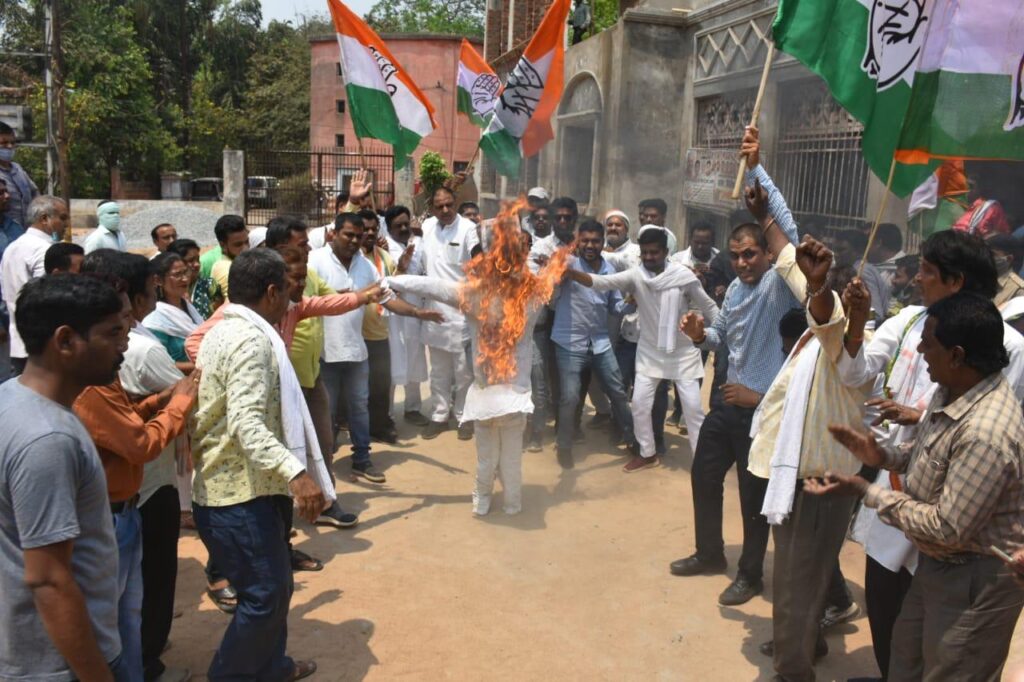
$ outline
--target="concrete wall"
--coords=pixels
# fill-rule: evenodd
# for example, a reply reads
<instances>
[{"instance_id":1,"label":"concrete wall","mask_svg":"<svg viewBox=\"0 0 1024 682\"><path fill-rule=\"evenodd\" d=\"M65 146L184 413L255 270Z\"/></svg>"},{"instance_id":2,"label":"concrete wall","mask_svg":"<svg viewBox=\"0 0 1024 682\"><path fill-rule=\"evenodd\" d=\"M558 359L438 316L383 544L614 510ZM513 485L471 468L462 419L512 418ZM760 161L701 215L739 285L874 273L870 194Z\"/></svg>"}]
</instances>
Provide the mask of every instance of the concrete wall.
<instances>
[{"instance_id":1,"label":"concrete wall","mask_svg":"<svg viewBox=\"0 0 1024 682\"><path fill-rule=\"evenodd\" d=\"M383 38L394 56L433 104L438 128L423 140L413 156L416 164L426 151L435 151L443 156L451 168L454 162L469 162L477 146L480 131L457 111L456 75L462 37L450 36L417 36L384 34ZM334 147L337 134L344 134L346 147L355 149L356 139L349 112L343 79L338 75L339 49L334 36L311 40L310 147ZM337 100L346 100L346 114L337 113ZM475 48L482 52L482 44L476 43ZM366 144L377 144L367 139Z\"/></svg>"}]
</instances>

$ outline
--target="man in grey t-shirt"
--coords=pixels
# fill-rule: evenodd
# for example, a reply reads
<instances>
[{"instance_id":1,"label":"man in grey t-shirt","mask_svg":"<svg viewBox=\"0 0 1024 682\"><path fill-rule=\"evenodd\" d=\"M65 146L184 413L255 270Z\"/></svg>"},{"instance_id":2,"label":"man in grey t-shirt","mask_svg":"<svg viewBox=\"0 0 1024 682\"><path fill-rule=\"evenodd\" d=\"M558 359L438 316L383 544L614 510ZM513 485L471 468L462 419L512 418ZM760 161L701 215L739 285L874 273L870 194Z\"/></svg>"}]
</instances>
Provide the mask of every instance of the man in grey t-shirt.
<instances>
[{"instance_id":1,"label":"man in grey t-shirt","mask_svg":"<svg viewBox=\"0 0 1024 682\"><path fill-rule=\"evenodd\" d=\"M61 681L70 680L128 680L119 664L121 648L117 625L118 584L111 560L117 553L103 468L89 435L69 407L85 386L109 384L115 377L127 345L127 298L100 279L75 275L53 275L28 282L17 299L16 322L29 354L23 375L0 386L0 422L8 426L0 432L0 595L0 679Z\"/></svg>"}]
</instances>

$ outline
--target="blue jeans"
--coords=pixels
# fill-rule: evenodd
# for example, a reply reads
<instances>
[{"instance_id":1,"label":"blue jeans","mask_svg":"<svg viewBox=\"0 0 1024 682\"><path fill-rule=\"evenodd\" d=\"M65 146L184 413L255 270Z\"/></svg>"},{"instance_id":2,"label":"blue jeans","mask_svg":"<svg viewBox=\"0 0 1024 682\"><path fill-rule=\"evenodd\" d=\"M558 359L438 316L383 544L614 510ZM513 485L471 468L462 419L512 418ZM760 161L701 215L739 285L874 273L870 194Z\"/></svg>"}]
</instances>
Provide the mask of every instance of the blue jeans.
<instances>
[{"instance_id":1,"label":"blue jeans","mask_svg":"<svg viewBox=\"0 0 1024 682\"><path fill-rule=\"evenodd\" d=\"M539 333L535 330L532 339L533 347L531 373L532 399L534 410L531 420L528 438L532 441L540 442L546 425L547 416L551 395L549 390L547 367L550 354L549 330L544 329Z\"/></svg>"},{"instance_id":2,"label":"blue jeans","mask_svg":"<svg viewBox=\"0 0 1024 682\"><path fill-rule=\"evenodd\" d=\"M623 338L620 338L615 347L615 355L617 359L621 374L624 388L627 394L631 395L635 374L636 357L638 344L634 342L630 342Z\"/></svg>"},{"instance_id":3,"label":"blue jeans","mask_svg":"<svg viewBox=\"0 0 1024 682\"><path fill-rule=\"evenodd\" d=\"M141 514L133 504L112 516L118 548L118 579L119 583L118 626L122 647L120 662L124 670L125 678L129 682L144 682L141 629L143 595Z\"/></svg>"},{"instance_id":4,"label":"blue jeans","mask_svg":"<svg viewBox=\"0 0 1024 682\"><path fill-rule=\"evenodd\" d=\"M557 435L557 448L562 449L571 449L573 440L577 408L581 399L581 374L588 366L609 399L613 416L622 429L624 439L628 442L634 441L632 416L627 401L621 374L615 354L611 348L601 353L570 351L556 344L555 348L560 380L559 416Z\"/></svg>"},{"instance_id":5,"label":"blue jeans","mask_svg":"<svg viewBox=\"0 0 1024 682\"><path fill-rule=\"evenodd\" d=\"M223 507L193 506L193 516L199 534L219 568L238 592L238 606L209 667L208 676L211 682L240 682L244 681L279 682L287 678L294 669L294 661L286 655L287 633L287 617L294 586L289 555L287 514L293 504L289 496L260 496L247 502Z\"/></svg>"},{"instance_id":6,"label":"blue jeans","mask_svg":"<svg viewBox=\"0 0 1024 682\"><path fill-rule=\"evenodd\" d=\"M339 403L344 399L353 454L353 466L370 464L369 393L369 367L367 359L359 362L321 362L321 375L328 393L331 415L337 415Z\"/></svg>"}]
</instances>

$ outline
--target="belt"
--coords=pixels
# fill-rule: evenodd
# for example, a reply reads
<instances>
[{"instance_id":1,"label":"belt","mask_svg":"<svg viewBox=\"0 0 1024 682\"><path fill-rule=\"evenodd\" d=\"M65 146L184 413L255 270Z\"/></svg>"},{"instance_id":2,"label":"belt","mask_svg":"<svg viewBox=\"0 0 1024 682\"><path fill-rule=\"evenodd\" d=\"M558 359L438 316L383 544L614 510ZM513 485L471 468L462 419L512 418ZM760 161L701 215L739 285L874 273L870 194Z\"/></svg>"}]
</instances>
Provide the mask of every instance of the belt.
<instances>
[{"instance_id":1,"label":"belt","mask_svg":"<svg viewBox=\"0 0 1024 682\"><path fill-rule=\"evenodd\" d=\"M124 501L110 503L110 509L113 514L119 514L127 510L133 509L137 507L139 499L139 495L137 494Z\"/></svg>"}]
</instances>

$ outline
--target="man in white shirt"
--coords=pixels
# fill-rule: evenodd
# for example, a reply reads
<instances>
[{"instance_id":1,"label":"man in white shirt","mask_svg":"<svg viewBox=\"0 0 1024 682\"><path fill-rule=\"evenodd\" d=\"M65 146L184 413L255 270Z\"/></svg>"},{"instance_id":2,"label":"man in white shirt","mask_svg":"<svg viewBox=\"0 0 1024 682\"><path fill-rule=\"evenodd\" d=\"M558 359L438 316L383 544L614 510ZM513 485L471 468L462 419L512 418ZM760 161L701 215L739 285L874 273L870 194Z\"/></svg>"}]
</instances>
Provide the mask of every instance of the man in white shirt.
<instances>
[{"instance_id":1,"label":"man in white shirt","mask_svg":"<svg viewBox=\"0 0 1024 682\"><path fill-rule=\"evenodd\" d=\"M612 275L602 276L567 269L567 277L599 291L618 289L632 295L636 300L639 313L641 331L632 404L632 412L639 452L623 468L628 473L658 465L651 416L656 387L662 379L673 380L684 402L684 414L687 422L691 447L695 450L704 415L700 405L699 379L704 376L700 353L689 339L679 331L679 320L692 308L700 310L706 320L714 320L719 309L706 294L693 272L668 260L667 236L664 230L643 230L639 236L642 265Z\"/></svg>"},{"instance_id":2,"label":"man in white shirt","mask_svg":"<svg viewBox=\"0 0 1024 682\"><path fill-rule=\"evenodd\" d=\"M461 421L466 395L474 374L467 353L469 338L465 317L458 309L438 301L429 301L426 306L443 317L442 321L425 323L422 328L422 338L430 353L430 389L434 404L434 409L423 435L425 439L435 438L446 429L449 417L453 416L460 422L458 436L461 441L471 439L473 432L472 423ZM456 214L454 193L445 186L434 191L431 200L433 216L423 223L423 236L417 248L421 250L424 275L454 283L465 281L464 266L472 257L473 249L480 244L475 223Z\"/></svg>"},{"instance_id":3,"label":"man in white shirt","mask_svg":"<svg viewBox=\"0 0 1024 682\"><path fill-rule=\"evenodd\" d=\"M45 254L48 248L61 237L69 220L68 206L61 200L50 195L41 195L32 200L28 207L27 216L30 225L26 232L15 240L5 249L0 267L0 284L10 317L9 331L12 377L20 375L27 361L27 352L15 324L16 300L23 286L30 280L45 275Z\"/></svg>"},{"instance_id":4,"label":"man in white shirt","mask_svg":"<svg viewBox=\"0 0 1024 682\"><path fill-rule=\"evenodd\" d=\"M416 318L391 316L389 320L389 340L392 354L391 361L393 385L404 385L404 419L407 424L424 427L431 422L421 412L422 407L421 384L429 378L425 348L422 342L422 322ZM389 254L395 263L398 274L422 275L423 271L421 250L417 246L419 239L410 233L411 213L407 207L395 205L386 211L384 217L387 228L386 235ZM405 299L413 305L421 305L421 298L411 294Z\"/></svg>"},{"instance_id":5,"label":"man in white shirt","mask_svg":"<svg viewBox=\"0 0 1024 682\"><path fill-rule=\"evenodd\" d=\"M110 200L100 201L97 210L98 227L87 237L84 246L86 255L98 249L107 248L122 251L127 251L126 237L120 229L120 206L115 202Z\"/></svg>"},{"instance_id":6,"label":"man in white shirt","mask_svg":"<svg viewBox=\"0 0 1024 682\"><path fill-rule=\"evenodd\" d=\"M690 230L689 242L687 248L673 256L672 260L690 268L700 277L708 271L711 261L720 252L714 245L716 236L714 226L706 222L696 222Z\"/></svg>"},{"instance_id":7,"label":"man in white shirt","mask_svg":"<svg viewBox=\"0 0 1024 682\"><path fill-rule=\"evenodd\" d=\"M325 336L322 376L328 391L332 415L337 417L339 402L345 400L349 432L353 453L352 474L373 483L385 483L385 475L374 468L370 459L368 351L361 331L365 308L360 307L345 314L324 317ZM309 265L334 291L357 290L384 281L373 265L361 252L364 230L363 220L355 213L342 213L336 219L332 240L325 246L310 253ZM438 319L438 315L414 307L388 293L379 305L398 315L414 316L420 319Z\"/></svg>"}]
</instances>

